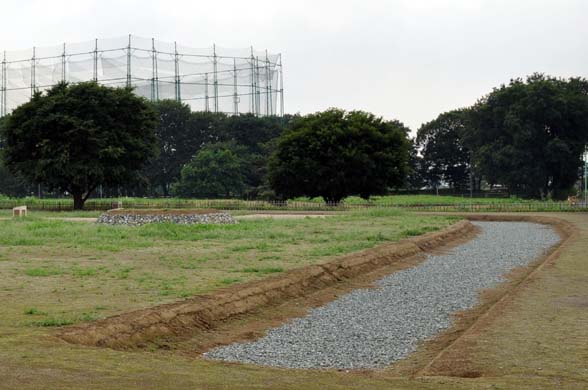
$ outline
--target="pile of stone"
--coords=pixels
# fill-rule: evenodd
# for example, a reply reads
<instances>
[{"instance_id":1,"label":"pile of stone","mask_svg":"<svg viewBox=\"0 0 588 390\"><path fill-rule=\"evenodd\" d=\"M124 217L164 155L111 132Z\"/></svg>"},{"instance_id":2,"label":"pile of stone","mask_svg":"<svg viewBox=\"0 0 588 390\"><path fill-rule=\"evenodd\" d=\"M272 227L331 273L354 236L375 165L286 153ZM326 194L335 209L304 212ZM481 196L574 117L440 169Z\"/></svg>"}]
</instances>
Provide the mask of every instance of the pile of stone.
<instances>
[{"instance_id":1,"label":"pile of stone","mask_svg":"<svg viewBox=\"0 0 588 390\"><path fill-rule=\"evenodd\" d=\"M159 214L155 213L151 214L145 213L137 214L131 213L122 213L106 213L100 216L96 222L100 224L138 226L151 223L170 223L187 225L194 224L234 224L238 222L229 214L223 212L219 212L203 214L190 214L186 213L180 214Z\"/></svg>"}]
</instances>

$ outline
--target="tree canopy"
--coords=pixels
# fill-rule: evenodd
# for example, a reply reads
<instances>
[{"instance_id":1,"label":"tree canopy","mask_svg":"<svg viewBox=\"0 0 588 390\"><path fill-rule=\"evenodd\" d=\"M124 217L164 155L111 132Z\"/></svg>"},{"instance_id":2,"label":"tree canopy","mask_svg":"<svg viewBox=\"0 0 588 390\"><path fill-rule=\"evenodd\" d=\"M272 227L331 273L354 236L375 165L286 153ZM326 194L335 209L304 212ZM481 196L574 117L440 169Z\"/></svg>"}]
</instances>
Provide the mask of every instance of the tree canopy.
<instances>
[{"instance_id":1,"label":"tree canopy","mask_svg":"<svg viewBox=\"0 0 588 390\"><path fill-rule=\"evenodd\" d=\"M200 149L191 161L182 168L180 181L172 185L172 191L176 196L185 197L208 198L220 198L241 197L245 190L245 160L246 148L233 143L217 143L207 145Z\"/></svg>"},{"instance_id":2,"label":"tree canopy","mask_svg":"<svg viewBox=\"0 0 588 390\"><path fill-rule=\"evenodd\" d=\"M472 126L468 126L463 136L464 143L472 150L477 169L491 183L505 184L512 192L532 197L541 197L552 196L556 198L565 197L578 178L578 171L581 166L581 156L588 139L588 80L580 78L562 79L550 77L540 74L534 74L525 80L517 79L492 91L489 95L480 100L471 110L471 117Z\"/></svg>"},{"instance_id":3,"label":"tree canopy","mask_svg":"<svg viewBox=\"0 0 588 390\"><path fill-rule=\"evenodd\" d=\"M269 169L269 181L276 193L286 198L300 196L321 197L328 202L337 202L349 195L356 194L366 199L371 195L382 194L390 187L401 186L407 173L410 144L407 138L408 129L398 121L386 121L369 113L358 111L347 112L339 109L332 109L302 117L293 120L290 127L278 140L277 150L270 160Z\"/></svg>"},{"instance_id":4,"label":"tree canopy","mask_svg":"<svg viewBox=\"0 0 588 390\"><path fill-rule=\"evenodd\" d=\"M151 159L143 172L148 180L149 194L169 196L171 184L182 180L181 171L201 149L210 144L221 143L238 145L243 153L241 157L245 166L245 183L247 196L257 196L261 188L265 186L267 170L267 162L271 149L272 141L281 134L283 127L283 119L275 117L257 117L252 114L245 114L230 116L223 113L217 113L192 111L189 105L170 100L163 100L154 104L159 118L159 122L156 132L160 152L156 158Z\"/></svg>"},{"instance_id":5,"label":"tree canopy","mask_svg":"<svg viewBox=\"0 0 588 390\"><path fill-rule=\"evenodd\" d=\"M164 196L168 196L171 184L179 179L182 167L189 162L195 154L205 143L218 141L215 136L218 132L219 124L223 116L208 112L192 112L189 105L172 100L163 100L153 104L159 120L155 131L159 152L156 157L151 159L143 171L153 189L158 188Z\"/></svg>"},{"instance_id":6,"label":"tree canopy","mask_svg":"<svg viewBox=\"0 0 588 390\"><path fill-rule=\"evenodd\" d=\"M417 132L416 143L422 156L421 167L422 176L429 186L436 187L442 182L447 182L454 190L462 191L466 189L468 185L470 166L470 151L464 146L461 138L468 121L468 110L454 110L440 115L434 120L422 125Z\"/></svg>"},{"instance_id":7,"label":"tree canopy","mask_svg":"<svg viewBox=\"0 0 588 390\"><path fill-rule=\"evenodd\" d=\"M137 172L156 151L156 140L154 129L157 123L156 114L146 100L133 94L132 90L111 88L91 82L72 85L62 83L43 93L35 93L31 100L15 109L7 119L1 135L4 141L3 160L8 169L34 183L41 183L49 188L70 193L74 199L74 208L81 209L85 201L99 184L112 186L129 184L136 176Z\"/></svg>"}]
</instances>

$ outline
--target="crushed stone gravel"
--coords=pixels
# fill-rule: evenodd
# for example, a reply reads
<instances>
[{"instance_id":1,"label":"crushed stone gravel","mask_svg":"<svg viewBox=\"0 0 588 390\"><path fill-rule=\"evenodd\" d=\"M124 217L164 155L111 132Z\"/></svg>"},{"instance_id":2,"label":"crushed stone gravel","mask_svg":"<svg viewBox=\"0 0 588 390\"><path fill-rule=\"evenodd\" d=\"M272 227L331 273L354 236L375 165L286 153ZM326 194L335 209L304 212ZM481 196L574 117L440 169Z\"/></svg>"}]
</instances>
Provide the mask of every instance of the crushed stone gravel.
<instances>
[{"instance_id":1,"label":"crushed stone gravel","mask_svg":"<svg viewBox=\"0 0 588 390\"><path fill-rule=\"evenodd\" d=\"M218 212L209 214L181 214L177 215L169 214L112 214L106 213L100 216L95 222L99 224L138 226L153 223L170 223L187 225L194 224L236 224L237 222L230 214Z\"/></svg>"},{"instance_id":2,"label":"crushed stone gravel","mask_svg":"<svg viewBox=\"0 0 588 390\"><path fill-rule=\"evenodd\" d=\"M288 368L315 368L360 369L385 367L415 351L419 343L434 336L451 325L453 313L474 307L478 302L480 290L494 287L505 280L503 276L514 268L527 265L561 240L552 228L538 224L522 222L472 222L482 230L476 238L441 255L428 255L425 261L416 267L394 273L379 280L375 289L357 289L324 306L310 310L307 316L293 320L277 328L272 329L263 337L253 342L232 344L214 349L205 354L204 358Z\"/></svg>"}]
</instances>

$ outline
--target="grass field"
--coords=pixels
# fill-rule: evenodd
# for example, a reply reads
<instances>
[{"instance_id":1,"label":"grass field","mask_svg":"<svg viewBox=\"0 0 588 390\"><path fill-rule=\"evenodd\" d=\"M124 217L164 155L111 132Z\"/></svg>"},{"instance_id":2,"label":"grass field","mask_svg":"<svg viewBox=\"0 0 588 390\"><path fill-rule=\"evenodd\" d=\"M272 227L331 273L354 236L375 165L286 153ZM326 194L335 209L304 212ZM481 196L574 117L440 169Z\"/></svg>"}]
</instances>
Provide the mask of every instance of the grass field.
<instances>
[{"instance_id":1,"label":"grass field","mask_svg":"<svg viewBox=\"0 0 588 390\"><path fill-rule=\"evenodd\" d=\"M0 290L14 298L0 322L20 326L27 325L52 326L92 319L135 308L139 308L211 291L218 288L258 278L308 264L324 262L335 256L438 229L455 220L449 217L415 217L392 209L362 213L358 212L326 219L270 220L245 220L236 225L193 225L155 224L138 227L110 226L47 219L39 217L0 221Z\"/></svg>"},{"instance_id":2,"label":"grass field","mask_svg":"<svg viewBox=\"0 0 588 390\"><path fill-rule=\"evenodd\" d=\"M95 218L99 216L104 212L101 211L94 211L90 210L76 211L63 211L59 212L49 211L43 211L33 210L29 212L30 216L36 218ZM12 210L5 209L3 210L0 209L0 218L7 218L12 217Z\"/></svg>"},{"instance_id":3,"label":"grass field","mask_svg":"<svg viewBox=\"0 0 588 390\"><path fill-rule=\"evenodd\" d=\"M505 303L498 317L487 321L447 358L464 359L483 375L477 378L446 377L441 369L432 376L413 378L401 376L387 369L370 372L287 370L215 362L158 351L119 351L70 345L50 337L55 326L95 319L124 311L179 299L182 295L209 291L237 282L256 279L308 263L326 261L334 255L425 232L452 223L452 218L413 215L395 211L380 210L318 219L243 221L238 226L193 227L162 225L136 228L110 227L35 218L0 221L0 296L3 306L0 322L0 388L13 389L112 389L116 388L165 389L189 388L200 389L469 389L546 389L559 388L584 389L588 383L588 356L585 348L588 337L587 291L588 269L585 254L588 249L588 218L582 214L558 214L576 225L578 236L563 248L557 262L538 273L531 284Z\"/></svg>"}]
</instances>

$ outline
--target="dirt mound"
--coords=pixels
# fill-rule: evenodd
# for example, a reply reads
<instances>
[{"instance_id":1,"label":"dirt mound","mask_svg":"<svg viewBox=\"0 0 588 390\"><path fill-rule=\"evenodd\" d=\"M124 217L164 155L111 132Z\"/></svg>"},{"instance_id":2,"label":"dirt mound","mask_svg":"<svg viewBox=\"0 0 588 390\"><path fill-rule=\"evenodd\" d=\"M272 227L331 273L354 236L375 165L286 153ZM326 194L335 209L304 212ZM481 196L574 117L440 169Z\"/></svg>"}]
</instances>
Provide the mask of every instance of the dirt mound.
<instances>
[{"instance_id":1,"label":"dirt mound","mask_svg":"<svg viewBox=\"0 0 588 390\"><path fill-rule=\"evenodd\" d=\"M442 231L383 245L339 258L326 264L308 266L289 271L281 275L235 286L207 295L199 296L183 301L131 312L90 323L68 327L59 331L58 336L68 342L92 346L101 346L119 349L138 347L163 339L168 340L181 337L188 337L198 331L211 329L230 319L254 310L299 298L349 279L363 275L393 263L463 238L474 233L476 228L469 221L461 221Z\"/></svg>"}]
</instances>

